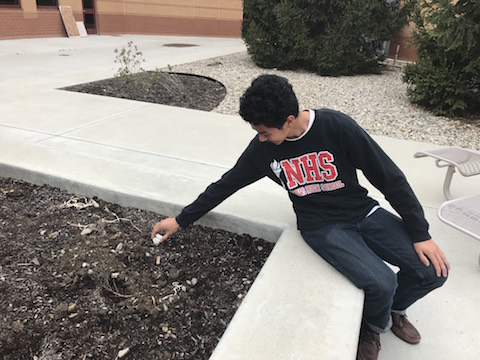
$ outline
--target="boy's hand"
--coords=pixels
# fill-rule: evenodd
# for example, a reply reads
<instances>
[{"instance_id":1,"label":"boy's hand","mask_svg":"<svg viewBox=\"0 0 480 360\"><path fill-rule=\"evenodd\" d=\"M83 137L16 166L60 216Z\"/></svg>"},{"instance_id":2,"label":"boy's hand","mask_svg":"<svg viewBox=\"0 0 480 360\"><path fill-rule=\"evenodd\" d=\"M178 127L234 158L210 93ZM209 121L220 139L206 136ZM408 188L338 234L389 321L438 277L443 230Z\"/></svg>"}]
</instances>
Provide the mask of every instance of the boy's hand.
<instances>
[{"instance_id":1,"label":"boy's hand","mask_svg":"<svg viewBox=\"0 0 480 360\"><path fill-rule=\"evenodd\" d=\"M447 277L448 272L447 269L450 270L450 265L443 252L433 240L434 239L430 239L430 240L414 243L415 250L423 263L427 266L429 266L431 261L435 269L437 277L444 276L442 277Z\"/></svg>"},{"instance_id":2,"label":"boy's hand","mask_svg":"<svg viewBox=\"0 0 480 360\"><path fill-rule=\"evenodd\" d=\"M169 236L174 234L179 229L179 225L176 220L175 218L167 218L165 219L160 221L155 224L152 231L151 238L153 240L156 234L161 232L165 232L164 233L160 241L161 242L165 241Z\"/></svg>"}]
</instances>

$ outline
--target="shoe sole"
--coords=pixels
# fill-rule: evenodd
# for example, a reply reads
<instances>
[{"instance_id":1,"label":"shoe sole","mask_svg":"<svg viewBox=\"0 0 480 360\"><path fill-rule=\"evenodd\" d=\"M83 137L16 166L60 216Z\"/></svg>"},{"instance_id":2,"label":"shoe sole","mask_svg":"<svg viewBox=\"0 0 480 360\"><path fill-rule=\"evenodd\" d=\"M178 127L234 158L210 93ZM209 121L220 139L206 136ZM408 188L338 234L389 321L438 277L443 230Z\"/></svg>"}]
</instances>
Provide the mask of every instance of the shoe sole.
<instances>
[{"instance_id":1,"label":"shoe sole","mask_svg":"<svg viewBox=\"0 0 480 360\"><path fill-rule=\"evenodd\" d=\"M422 338L417 339L413 339L407 338L401 333L396 331L392 328L392 332L400 339L407 343L414 345L420 343L421 339Z\"/></svg>"}]
</instances>

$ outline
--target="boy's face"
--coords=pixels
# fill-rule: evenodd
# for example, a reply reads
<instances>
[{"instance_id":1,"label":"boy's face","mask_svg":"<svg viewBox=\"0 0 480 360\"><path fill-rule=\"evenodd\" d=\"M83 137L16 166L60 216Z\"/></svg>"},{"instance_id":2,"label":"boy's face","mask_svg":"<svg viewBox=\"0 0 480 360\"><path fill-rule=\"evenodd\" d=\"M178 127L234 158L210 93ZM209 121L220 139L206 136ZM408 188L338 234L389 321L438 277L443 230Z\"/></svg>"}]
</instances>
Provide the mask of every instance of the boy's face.
<instances>
[{"instance_id":1,"label":"boy's face","mask_svg":"<svg viewBox=\"0 0 480 360\"><path fill-rule=\"evenodd\" d=\"M259 140L262 142L268 142L272 143L276 145L280 145L287 138L288 134L288 122L286 122L281 129L271 127L267 127L263 124L257 125L251 124L251 126L254 130L258 132L259 136Z\"/></svg>"}]
</instances>

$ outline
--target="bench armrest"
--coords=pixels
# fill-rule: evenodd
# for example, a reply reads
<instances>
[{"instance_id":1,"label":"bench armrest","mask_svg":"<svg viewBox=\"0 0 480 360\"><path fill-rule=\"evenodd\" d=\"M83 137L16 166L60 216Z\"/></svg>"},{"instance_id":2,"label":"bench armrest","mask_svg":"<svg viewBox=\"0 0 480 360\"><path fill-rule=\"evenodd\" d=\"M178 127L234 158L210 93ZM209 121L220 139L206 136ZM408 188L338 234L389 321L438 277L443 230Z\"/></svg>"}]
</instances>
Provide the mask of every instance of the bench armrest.
<instances>
[{"instance_id":1,"label":"bench armrest","mask_svg":"<svg viewBox=\"0 0 480 360\"><path fill-rule=\"evenodd\" d=\"M431 157L435 159L435 162L438 167L448 167L443 187L444 195L447 200L451 200L453 197L450 191L450 187L453 174L457 169L464 177L472 176L480 174L480 154L469 150L457 147L446 147L437 149L418 152L414 154L414 158Z\"/></svg>"}]
</instances>

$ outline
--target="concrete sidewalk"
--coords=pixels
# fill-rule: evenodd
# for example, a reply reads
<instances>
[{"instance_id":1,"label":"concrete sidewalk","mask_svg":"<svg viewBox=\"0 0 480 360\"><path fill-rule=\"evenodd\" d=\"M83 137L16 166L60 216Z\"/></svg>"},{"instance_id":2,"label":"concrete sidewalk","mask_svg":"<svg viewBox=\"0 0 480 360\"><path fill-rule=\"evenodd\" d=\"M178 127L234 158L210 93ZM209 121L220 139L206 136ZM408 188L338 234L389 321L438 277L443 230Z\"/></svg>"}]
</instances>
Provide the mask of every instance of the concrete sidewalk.
<instances>
[{"instance_id":1,"label":"concrete sidewalk","mask_svg":"<svg viewBox=\"0 0 480 360\"><path fill-rule=\"evenodd\" d=\"M119 99L62 91L60 87L112 77L117 67L114 61L114 49L125 47L129 40L136 44L146 60L144 69L152 69L224 55L246 50L240 39L122 35L118 36L94 36L72 39L67 38L6 40L0 42L0 176L10 176L37 183L46 183L88 195L95 195L117 203L156 211L166 215L175 215L231 166L254 135L253 130L238 117ZM417 325L423 336L422 343L416 346L404 344L389 333L382 336L381 359L477 359L479 355L480 293L480 269L477 262L480 251L480 243L438 222L436 209L443 202L442 185L445 170L436 168L432 159L413 159L414 152L438 146L377 136L376 140L405 172L424 207L434 237L448 256L453 268L449 280L445 286L413 306L409 312L410 319ZM251 234L275 242L285 229L295 229L295 219L286 193L266 179L240 191L202 219L203 224ZM310 289L310 296L317 296L320 305L331 307L325 316L330 320L352 308L358 313L358 304L351 303L360 297L344 280L316 257L307 260L326 271L320 276L331 279L324 291L339 289L340 298L323 303L318 289ZM285 358L308 359L317 351L318 358L345 359L339 354L352 354L338 348L323 349L321 343L334 344L335 338L342 339L343 334L333 333L327 338L316 338L310 327L299 329L300 334L309 334L314 340L303 353L301 349ZM452 184L452 193L456 196L480 193L480 179L464 178L456 174ZM366 188L387 207L380 193L365 182ZM192 44L196 46L176 48L163 46L172 43ZM354 332L339 342L351 343ZM322 325L336 331L335 323ZM295 339L283 342L285 347Z\"/></svg>"}]
</instances>

